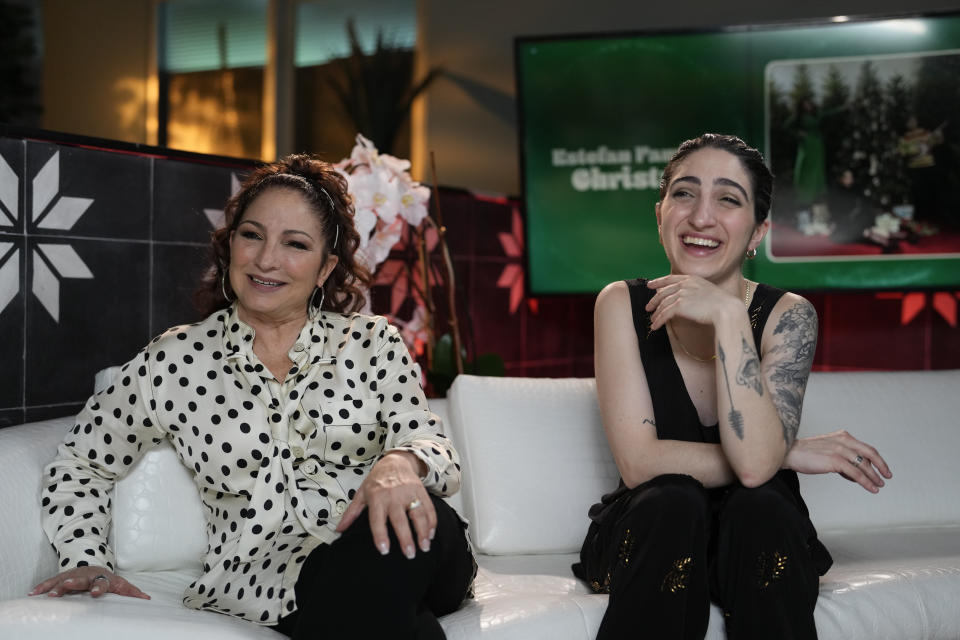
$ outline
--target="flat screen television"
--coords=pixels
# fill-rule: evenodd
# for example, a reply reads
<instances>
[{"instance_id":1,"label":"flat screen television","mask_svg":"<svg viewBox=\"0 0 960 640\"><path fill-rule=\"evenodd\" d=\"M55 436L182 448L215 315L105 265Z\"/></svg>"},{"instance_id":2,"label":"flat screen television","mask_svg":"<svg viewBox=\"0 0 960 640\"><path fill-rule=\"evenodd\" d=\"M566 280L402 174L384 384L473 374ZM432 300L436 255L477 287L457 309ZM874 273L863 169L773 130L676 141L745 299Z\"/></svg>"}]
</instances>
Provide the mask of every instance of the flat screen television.
<instances>
[{"instance_id":1,"label":"flat screen television","mask_svg":"<svg viewBox=\"0 0 960 640\"><path fill-rule=\"evenodd\" d=\"M668 266L658 241L654 210L662 167L681 141L706 132L735 133L763 152L776 177L771 229L746 275L780 287L803 290L944 288L960 285L960 13L922 16L734 27L715 30L517 38L515 47L522 181L528 252L528 283L531 294L593 293L615 279L666 274Z\"/></svg>"}]
</instances>

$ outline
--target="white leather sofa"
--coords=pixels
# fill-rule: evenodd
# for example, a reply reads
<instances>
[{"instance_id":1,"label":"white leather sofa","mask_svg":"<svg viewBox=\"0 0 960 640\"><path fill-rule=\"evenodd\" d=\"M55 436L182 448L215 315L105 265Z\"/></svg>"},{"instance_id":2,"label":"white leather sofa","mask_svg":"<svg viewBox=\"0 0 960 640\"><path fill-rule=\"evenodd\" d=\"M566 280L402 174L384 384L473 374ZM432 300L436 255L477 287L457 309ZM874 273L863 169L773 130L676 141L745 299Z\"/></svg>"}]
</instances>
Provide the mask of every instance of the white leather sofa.
<instances>
[{"instance_id":1,"label":"white leather sofa","mask_svg":"<svg viewBox=\"0 0 960 640\"><path fill-rule=\"evenodd\" d=\"M879 448L895 474L878 496L835 476L801 477L802 490L822 539L834 555L834 566L823 578L815 618L821 640L960 639L960 371L877 373L815 373L810 381L800 434L809 436L843 427ZM462 376L454 383L448 402L432 402L461 452L465 475L462 493L453 503L469 520L480 567L474 600L441 621L450 639L593 639L606 606L606 596L593 594L569 572L587 525L586 510L599 495L617 485L617 474L606 446L596 407L592 379L517 379ZM204 543L201 511L190 476L166 445L148 454L115 489L112 538L120 572L154 597L149 602L110 595L97 600L81 594L57 599L24 596L33 583L56 572L56 559L41 530L38 497L41 471L72 421L66 418L0 429L0 639L201 638L206 640L283 637L275 632L217 614L186 609L180 603L180 592L198 571ZM713 607L707 639L724 638L720 612Z\"/></svg>"}]
</instances>

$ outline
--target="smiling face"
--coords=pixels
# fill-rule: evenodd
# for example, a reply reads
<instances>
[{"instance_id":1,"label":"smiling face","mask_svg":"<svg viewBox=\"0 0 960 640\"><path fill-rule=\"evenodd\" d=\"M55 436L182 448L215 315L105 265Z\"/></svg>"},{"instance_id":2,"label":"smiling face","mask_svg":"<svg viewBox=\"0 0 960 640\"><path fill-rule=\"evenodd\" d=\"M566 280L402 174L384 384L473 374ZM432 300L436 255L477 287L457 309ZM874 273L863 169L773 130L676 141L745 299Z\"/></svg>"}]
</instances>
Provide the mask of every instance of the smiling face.
<instances>
[{"instance_id":1,"label":"smiling face","mask_svg":"<svg viewBox=\"0 0 960 640\"><path fill-rule=\"evenodd\" d=\"M741 264L747 251L757 247L769 227L769 221L756 225L754 214L754 195L750 177L736 156L724 150L707 147L691 153L677 166L671 177L662 201L658 203L656 209L661 241L674 274L698 275L719 285L736 282L738 289Z\"/></svg>"},{"instance_id":2,"label":"smiling face","mask_svg":"<svg viewBox=\"0 0 960 640\"><path fill-rule=\"evenodd\" d=\"M337 256L327 252L319 216L304 197L293 188L273 187L265 190L250 203L230 239L230 257L229 275L231 287L236 294L241 318L245 321L254 318L269 322L304 321L307 314L307 306L315 287L322 285L337 263Z\"/></svg>"}]
</instances>

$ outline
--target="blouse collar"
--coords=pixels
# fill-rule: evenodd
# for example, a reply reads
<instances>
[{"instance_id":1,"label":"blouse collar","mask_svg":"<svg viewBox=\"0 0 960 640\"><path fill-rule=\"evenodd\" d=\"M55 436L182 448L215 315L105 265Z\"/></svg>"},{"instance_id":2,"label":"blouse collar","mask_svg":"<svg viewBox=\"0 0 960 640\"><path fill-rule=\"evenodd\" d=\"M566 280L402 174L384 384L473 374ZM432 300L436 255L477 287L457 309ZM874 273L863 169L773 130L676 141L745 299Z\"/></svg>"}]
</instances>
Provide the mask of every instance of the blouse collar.
<instances>
[{"instance_id":1,"label":"blouse collar","mask_svg":"<svg viewBox=\"0 0 960 640\"><path fill-rule=\"evenodd\" d=\"M318 317L308 318L287 354L293 364L291 373L301 372L311 366L322 362L335 360L329 353L327 346L332 341L328 333L332 327L326 320L326 313L321 313ZM239 318L236 300L228 309L223 319L223 330L224 346L227 359L245 358L249 361L257 360L252 350L255 337L255 329Z\"/></svg>"}]
</instances>

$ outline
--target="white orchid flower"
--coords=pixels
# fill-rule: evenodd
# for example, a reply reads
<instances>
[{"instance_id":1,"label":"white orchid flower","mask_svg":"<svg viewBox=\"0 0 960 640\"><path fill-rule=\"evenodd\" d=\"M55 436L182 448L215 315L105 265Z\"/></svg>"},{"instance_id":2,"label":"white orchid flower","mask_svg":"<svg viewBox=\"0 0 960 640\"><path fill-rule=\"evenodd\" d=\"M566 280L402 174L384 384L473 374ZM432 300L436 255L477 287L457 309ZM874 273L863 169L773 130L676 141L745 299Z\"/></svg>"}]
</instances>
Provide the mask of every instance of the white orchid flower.
<instances>
[{"instance_id":1,"label":"white orchid flower","mask_svg":"<svg viewBox=\"0 0 960 640\"><path fill-rule=\"evenodd\" d=\"M417 183L413 183L401 192L400 199L400 203L401 207L399 211L400 216L412 226L418 226L428 214L427 208L430 196L430 189Z\"/></svg>"},{"instance_id":2,"label":"white orchid flower","mask_svg":"<svg viewBox=\"0 0 960 640\"><path fill-rule=\"evenodd\" d=\"M390 225L381 225L372 235L366 245L357 251L357 256L366 267L372 271L388 257L391 249L401 237L403 229L404 221L398 216Z\"/></svg>"}]
</instances>

